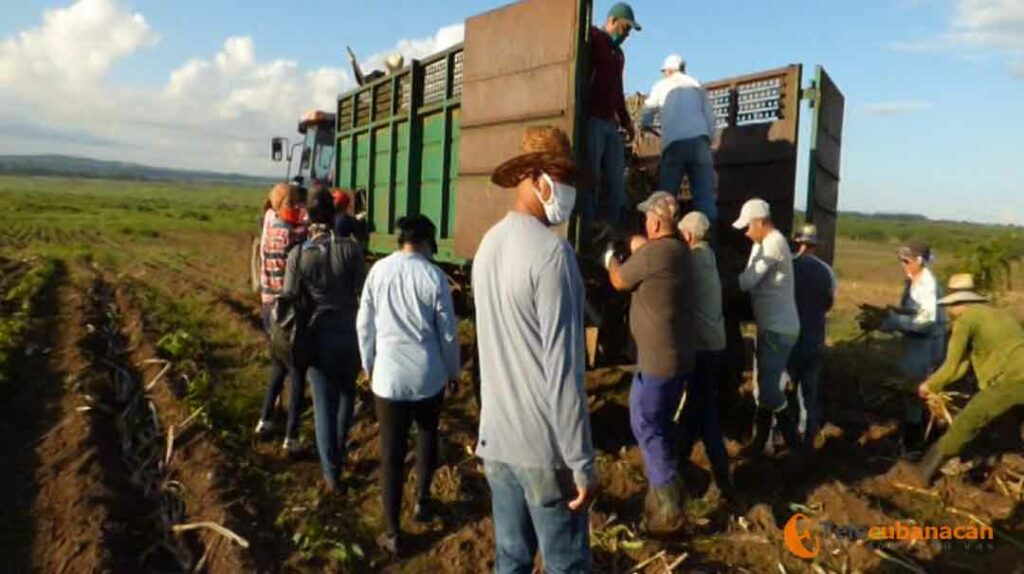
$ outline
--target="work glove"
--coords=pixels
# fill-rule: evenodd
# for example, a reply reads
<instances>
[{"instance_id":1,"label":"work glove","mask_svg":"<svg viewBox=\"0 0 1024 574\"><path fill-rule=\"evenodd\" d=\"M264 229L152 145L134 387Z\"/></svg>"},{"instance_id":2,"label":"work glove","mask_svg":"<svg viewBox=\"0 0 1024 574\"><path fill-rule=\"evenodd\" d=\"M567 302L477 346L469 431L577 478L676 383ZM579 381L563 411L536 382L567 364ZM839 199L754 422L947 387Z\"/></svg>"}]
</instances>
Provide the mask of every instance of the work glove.
<instances>
[{"instance_id":1,"label":"work glove","mask_svg":"<svg viewBox=\"0 0 1024 574\"><path fill-rule=\"evenodd\" d=\"M884 333L892 333L896 331L900 322L896 313L890 311L888 315L882 322L879 326L879 330Z\"/></svg>"},{"instance_id":2,"label":"work glove","mask_svg":"<svg viewBox=\"0 0 1024 574\"><path fill-rule=\"evenodd\" d=\"M611 261L614 259L620 263L624 263L629 258L629 247L623 240L612 240L607 242L602 260L603 265L606 269L610 268Z\"/></svg>"}]
</instances>

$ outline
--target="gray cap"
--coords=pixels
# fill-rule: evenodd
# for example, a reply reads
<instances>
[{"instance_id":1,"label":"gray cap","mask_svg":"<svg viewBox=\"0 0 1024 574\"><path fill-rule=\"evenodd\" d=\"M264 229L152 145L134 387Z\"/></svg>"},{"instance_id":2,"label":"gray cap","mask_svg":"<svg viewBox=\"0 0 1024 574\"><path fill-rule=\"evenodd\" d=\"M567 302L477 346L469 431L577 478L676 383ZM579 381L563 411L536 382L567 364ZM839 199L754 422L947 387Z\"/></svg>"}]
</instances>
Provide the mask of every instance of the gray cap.
<instances>
[{"instance_id":1,"label":"gray cap","mask_svg":"<svg viewBox=\"0 0 1024 574\"><path fill-rule=\"evenodd\" d=\"M710 228L710 223L707 217L701 211L692 211L685 215L677 226L681 232L688 232L694 235L695 238L700 239L705 238L707 233Z\"/></svg>"}]
</instances>

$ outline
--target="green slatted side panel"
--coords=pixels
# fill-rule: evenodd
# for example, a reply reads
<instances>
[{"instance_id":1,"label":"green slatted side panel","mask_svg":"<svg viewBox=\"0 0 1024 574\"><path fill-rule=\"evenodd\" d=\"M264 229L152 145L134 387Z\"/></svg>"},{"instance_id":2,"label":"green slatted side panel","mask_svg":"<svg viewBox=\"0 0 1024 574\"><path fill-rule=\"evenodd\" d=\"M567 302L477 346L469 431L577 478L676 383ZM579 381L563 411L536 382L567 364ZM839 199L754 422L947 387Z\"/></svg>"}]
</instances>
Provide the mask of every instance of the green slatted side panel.
<instances>
[{"instance_id":1,"label":"green slatted side panel","mask_svg":"<svg viewBox=\"0 0 1024 574\"><path fill-rule=\"evenodd\" d=\"M460 109L456 107L450 110L451 137L448 148L450 155L449 163L447 203L446 226L442 231L444 239L453 238L455 227L455 209L457 193L457 186L459 167L459 156L461 129Z\"/></svg>"},{"instance_id":2,"label":"green slatted side panel","mask_svg":"<svg viewBox=\"0 0 1024 574\"><path fill-rule=\"evenodd\" d=\"M408 213L408 207L410 192L410 184L408 176L410 156L409 143L409 121L405 120L395 124L395 141L393 145L396 150L394 155L395 167L395 198L396 204L401 210L399 214L404 215ZM396 214L396 220L400 215Z\"/></svg>"},{"instance_id":3,"label":"green slatted side panel","mask_svg":"<svg viewBox=\"0 0 1024 574\"><path fill-rule=\"evenodd\" d=\"M353 140L353 136L346 136L338 139L336 148L338 167L336 175L337 179L336 185L341 188L350 189L354 188L353 175L354 155Z\"/></svg>"},{"instance_id":4,"label":"green slatted side panel","mask_svg":"<svg viewBox=\"0 0 1024 574\"><path fill-rule=\"evenodd\" d=\"M385 125L373 130L374 151L372 195L377 204L382 206L390 204L390 199L392 187L392 147L393 143L390 126ZM374 231L380 233L391 233L390 215L387 210L382 209L374 213Z\"/></svg>"},{"instance_id":5,"label":"green slatted side panel","mask_svg":"<svg viewBox=\"0 0 1024 574\"><path fill-rule=\"evenodd\" d=\"M355 152L356 172L354 180L354 187L367 190L370 200L373 220L375 224L382 215L386 226L387 218L387 197L385 196L382 202L373 192L371 185L371 159L370 152L371 144L368 132L361 132L354 135L355 141Z\"/></svg>"},{"instance_id":6,"label":"green slatted side panel","mask_svg":"<svg viewBox=\"0 0 1024 574\"><path fill-rule=\"evenodd\" d=\"M421 116L422 128L422 165L420 189L420 213L426 216L439 227L443 219L444 191L447 180L445 172L445 113L440 109L435 112Z\"/></svg>"}]
</instances>

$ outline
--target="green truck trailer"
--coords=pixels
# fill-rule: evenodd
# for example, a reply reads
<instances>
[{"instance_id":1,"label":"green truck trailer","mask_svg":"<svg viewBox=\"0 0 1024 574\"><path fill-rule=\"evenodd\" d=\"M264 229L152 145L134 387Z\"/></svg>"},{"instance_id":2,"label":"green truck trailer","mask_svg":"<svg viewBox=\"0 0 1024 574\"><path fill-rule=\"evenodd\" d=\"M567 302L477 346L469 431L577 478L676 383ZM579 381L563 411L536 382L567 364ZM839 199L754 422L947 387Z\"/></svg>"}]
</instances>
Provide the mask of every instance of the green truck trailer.
<instances>
[{"instance_id":1,"label":"green truck trailer","mask_svg":"<svg viewBox=\"0 0 1024 574\"><path fill-rule=\"evenodd\" d=\"M584 164L589 28L594 19L591 0L526 0L468 18L463 43L422 59L338 97L336 108L334 186L358 192L370 230L370 256L386 255L396 249L395 224L405 214L423 213L437 224L439 233L437 261L451 271L453 277L463 277L485 232L511 208L515 192L490 184L490 175L499 164L517 154L525 125L556 125L571 135L577 160ZM809 87L802 86L803 67L797 64L706 84L712 99L719 125L715 136L716 196L720 214L719 266L727 289L746 261L749 246L744 236L728 227L744 201L757 195L769 201L780 229L789 235L793 224L801 109L807 102L812 112L812 121L806 219L819 225L825 259L832 259L836 223L843 106L843 95L819 66ZM624 300L609 290L602 269L583 258L580 262L588 283L588 318L615 342L603 347L622 348ZM644 134L629 151L633 201L653 190L647 174L655 173L661 146L657 137ZM747 315L745 297L727 293L726 303L731 332L738 337L739 322ZM559 230L573 240L577 219ZM588 345L594 350L598 336L591 329Z\"/></svg>"}]
</instances>

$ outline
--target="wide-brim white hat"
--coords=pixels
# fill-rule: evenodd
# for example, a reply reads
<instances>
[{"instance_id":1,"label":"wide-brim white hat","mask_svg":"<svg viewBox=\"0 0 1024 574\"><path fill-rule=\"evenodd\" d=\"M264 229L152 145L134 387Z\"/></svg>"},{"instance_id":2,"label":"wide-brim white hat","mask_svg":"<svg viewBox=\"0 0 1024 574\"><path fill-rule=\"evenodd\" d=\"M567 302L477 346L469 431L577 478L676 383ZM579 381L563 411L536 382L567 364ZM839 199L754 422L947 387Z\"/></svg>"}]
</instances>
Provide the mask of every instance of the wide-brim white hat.
<instances>
[{"instance_id":1,"label":"wide-brim white hat","mask_svg":"<svg viewBox=\"0 0 1024 574\"><path fill-rule=\"evenodd\" d=\"M989 301L987 297L973 291L966 290L962 290L951 293L937 301L938 305L943 306L948 306L966 303L985 303Z\"/></svg>"}]
</instances>

